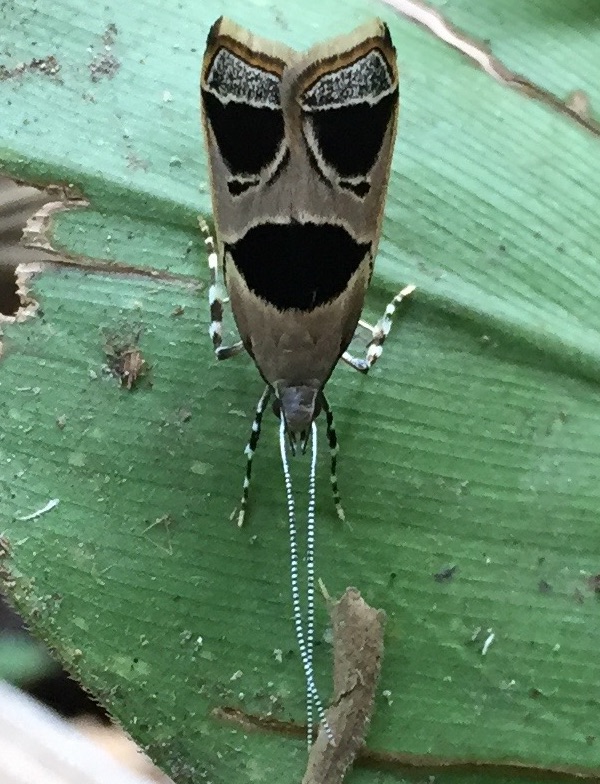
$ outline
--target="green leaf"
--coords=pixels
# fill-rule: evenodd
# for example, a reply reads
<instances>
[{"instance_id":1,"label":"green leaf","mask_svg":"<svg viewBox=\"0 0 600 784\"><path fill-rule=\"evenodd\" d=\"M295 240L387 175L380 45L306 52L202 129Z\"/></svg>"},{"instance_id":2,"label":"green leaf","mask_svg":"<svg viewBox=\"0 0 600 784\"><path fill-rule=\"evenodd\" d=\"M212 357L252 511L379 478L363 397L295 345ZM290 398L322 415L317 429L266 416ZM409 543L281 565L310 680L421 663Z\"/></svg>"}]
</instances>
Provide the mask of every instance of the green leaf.
<instances>
[{"instance_id":1,"label":"green leaf","mask_svg":"<svg viewBox=\"0 0 600 784\"><path fill-rule=\"evenodd\" d=\"M10 634L5 632L0 634L0 678L15 683L21 683L50 674L56 666L46 652L43 647L21 634Z\"/></svg>"},{"instance_id":2,"label":"green leaf","mask_svg":"<svg viewBox=\"0 0 600 784\"><path fill-rule=\"evenodd\" d=\"M499 61L499 65L513 74L515 87L524 86L524 79L535 88L535 93L546 100L568 103L574 93L579 92L588 102L589 119L597 123L600 94L600 61L596 56L600 39L600 11L597 6L584 1L566 4L552 0L534 0L524 3L519 0L505 0L493 3L482 3L477 0L431 0L429 5L439 10L447 22L457 26L459 32L490 51Z\"/></svg>"},{"instance_id":3,"label":"green leaf","mask_svg":"<svg viewBox=\"0 0 600 784\"><path fill-rule=\"evenodd\" d=\"M375 11L389 22L400 59L402 108L384 234L365 316L375 320L402 285L413 281L419 288L397 319L381 360L368 379L340 366L328 386L341 444L339 479L350 526L340 527L329 495L325 448L319 470L318 572L332 595L353 584L388 615L382 683L368 745L387 762L351 773L351 782L392 782L416 757L431 765L438 781L480 781L492 769L499 780L533 781L536 769L598 774L599 604L589 578L599 572L600 438L598 266L600 159L597 137L557 111L497 83L427 31L379 6L311 0L300 7L241 3L227 10L240 24L299 48L352 27ZM198 70L207 28L223 9L216 3L74 5L59 1L46 10L25 1L8 7L0 38L7 68L52 54L60 65L58 78L32 67L1 82L0 167L31 182L73 182L91 202L90 209L58 214L51 228L54 244L69 251L73 263L47 267L31 284L42 309L36 318L4 327L4 354L0 367L0 530L10 543L2 567L12 597L34 628L176 781L299 781L306 759L303 741L270 731L252 733L214 717L214 708L232 707L256 716L302 723L304 686L291 620L284 495L274 419L267 417L254 471L249 524L240 532L229 518L239 498L250 421L262 384L248 357L217 365L207 338L206 265L194 216L210 213L198 120ZM151 370L131 393L104 369L106 336L140 331L139 347ZM330 649L323 640L315 658L321 690L329 690ZM292 465L302 515L309 464L300 458ZM120 65L113 77L93 81L100 58L110 53ZM548 29L545 53L558 71L560 31ZM52 499L59 505L27 521ZM456 565L452 579L435 576Z\"/></svg>"}]
</instances>

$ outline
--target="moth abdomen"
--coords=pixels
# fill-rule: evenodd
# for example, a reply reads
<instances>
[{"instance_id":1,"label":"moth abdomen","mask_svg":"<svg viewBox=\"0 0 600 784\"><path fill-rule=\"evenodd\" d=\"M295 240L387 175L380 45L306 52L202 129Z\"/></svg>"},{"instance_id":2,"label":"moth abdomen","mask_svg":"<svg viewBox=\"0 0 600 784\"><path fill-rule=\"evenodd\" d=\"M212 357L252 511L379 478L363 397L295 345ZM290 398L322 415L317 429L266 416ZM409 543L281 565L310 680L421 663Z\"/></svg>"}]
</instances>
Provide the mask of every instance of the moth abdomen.
<instances>
[{"instance_id":1,"label":"moth abdomen","mask_svg":"<svg viewBox=\"0 0 600 784\"><path fill-rule=\"evenodd\" d=\"M273 410L276 416L283 417L292 446L299 440L302 453L305 450L310 431L310 426L319 414L322 408L322 390L315 382L290 384L286 382L280 382L275 385L275 399L273 403Z\"/></svg>"}]
</instances>

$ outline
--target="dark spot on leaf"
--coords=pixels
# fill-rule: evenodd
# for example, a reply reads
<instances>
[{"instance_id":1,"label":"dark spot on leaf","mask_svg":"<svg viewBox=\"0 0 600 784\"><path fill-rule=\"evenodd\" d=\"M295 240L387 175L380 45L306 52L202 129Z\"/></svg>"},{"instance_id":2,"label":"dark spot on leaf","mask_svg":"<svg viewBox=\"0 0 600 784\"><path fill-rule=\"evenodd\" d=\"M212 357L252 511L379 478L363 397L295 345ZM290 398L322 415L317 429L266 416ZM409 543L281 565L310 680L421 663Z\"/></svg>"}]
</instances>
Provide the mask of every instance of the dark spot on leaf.
<instances>
[{"instance_id":1,"label":"dark spot on leaf","mask_svg":"<svg viewBox=\"0 0 600 784\"><path fill-rule=\"evenodd\" d=\"M127 156L127 164L129 168L135 170L148 171L150 165L148 161L144 159L140 158L133 153L129 152Z\"/></svg>"},{"instance_id":2,"label":"dark spot on leaf","mask_svg":"<svg viewBox=\"0 0 600 784\"><path fill-rule=\"evenodd\" d=\"M589 577L586 581L589 588L598 596L600 596L600 573L594 575Z\"/></svg>"},{"instance_id":3,"label":"dark spot on leaf","mask_svg":"<svg viewBox=\"0 0 600 784\"><path fill-rule=\"evenodd\" d=\"M102 37L103 44L106 46L110 46L114 44L118 31L116 24L110 23L107 27Z\"/></svg>"},{"instance_id":4,"label":"dark spot on leaf","mask_svg":"<svg viewBox=\"0 0 600 784\"><path fill-rule=\"evenodd\" d=\"M441 583L450 581L453 577L457 569L457 565L454 565L445 567L433 575L436 582Z\"/></svg>"},{"instance_id":5,"label":"dark spot on leaf","mask_svg":"<svg viewBox=\"0 0 600 784\"><path fill-rule=\"evenodd\" d=\"M88 67L92 82L96 83L104 79L112 79L121 67L119 60L111 52L106 52L100 55L96 55L89 64Z\"/></svg>"},{"instance_id":6,"label":"dark spot on leaf","mask_svg":"<svg viewBox=\"0 0 600 784\"><path fill-rule=\"evenodd\" d=\"M20 63L12 68L8 68L4 65L0 65L0 82L10 79L20 77L27 74L38 73L47 76L56 78L60 70L60 65L55 56L51 55L44 58L34 58L27 63Z\"/></svg>"}]
</instances>

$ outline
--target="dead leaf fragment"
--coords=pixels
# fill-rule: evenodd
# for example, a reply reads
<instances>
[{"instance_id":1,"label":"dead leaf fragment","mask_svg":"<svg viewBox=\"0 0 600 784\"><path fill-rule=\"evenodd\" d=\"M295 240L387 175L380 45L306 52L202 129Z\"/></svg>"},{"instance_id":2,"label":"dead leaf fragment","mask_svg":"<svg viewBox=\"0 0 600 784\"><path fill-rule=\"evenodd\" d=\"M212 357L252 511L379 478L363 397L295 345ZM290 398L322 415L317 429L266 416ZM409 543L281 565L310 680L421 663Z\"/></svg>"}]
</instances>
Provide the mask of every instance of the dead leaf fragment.
<instances>
[{"instance_id":1,"label":"dead leaf fragment","mask_svg":"<svg viewBox=\"0 0 600 784\"><path fill-rule=\"evenodd\" d=\"M325 729L321 727L317 738L311 749L306 772L301 784L341 784L348 770L363 746L373 710L375 693L380 671L383 652L383 631L386 613L368 606L356 588L348 588L339 601L330 604L329 611L333 628L334 680L334 701L326 712L327 720L335 738L335 746L329 742Z\"/></svg>"}]
</instances>

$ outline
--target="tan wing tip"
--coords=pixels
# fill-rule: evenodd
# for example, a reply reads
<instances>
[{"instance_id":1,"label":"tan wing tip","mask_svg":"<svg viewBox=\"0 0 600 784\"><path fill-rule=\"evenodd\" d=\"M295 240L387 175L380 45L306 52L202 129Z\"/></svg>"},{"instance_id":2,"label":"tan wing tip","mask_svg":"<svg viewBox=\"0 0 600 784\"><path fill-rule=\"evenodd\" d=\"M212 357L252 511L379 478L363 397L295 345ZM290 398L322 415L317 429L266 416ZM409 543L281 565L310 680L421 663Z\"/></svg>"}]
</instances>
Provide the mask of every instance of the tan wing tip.
<instances>
[{"instance_id":1,"label":"tan wing tip","mask_svg":"<svg viewBox=\"0 0 600 784\"><path fill-rule=\"evenodd\" d=\"M211 26L207 39L207 52L216 49L220 41L224 45L241 54L250 61L256 58L260 60L261 56L277 63L282 67L293 60L297 53L291 48L279 42L257 35L233 21L227 17L221 16Z\"/></svg>"},{"instance_id":2,"label":"tan wing tip","mask_svg":"<svg viewBox=\"0 0 600 784\"><path fill-rule=\"evenodd\" d=\"M207 51L214 49L220 39L226 39L235 42L251 51L281 60L285 63L290 63L298 53L295 49L276 41L256 35L227 17L222 15L214 21L208 33L206 45ZM314 49L333 50L350 49L369 40L379 39L381 46L395 52L388 26L384 21L377 17L373 17L346 34L326 39L310 49L311 53Z\"/></svg>"},{"instance_id":3,"label":"tan wing tip","mask_svg":"<svg viewBox=\"0 0 600 784\"><path fill-rule=\"evenodd\" d=\"M348 33L325 40L310 48L304 56L304 60L321 61L333 64L339 60L350 62L361 54L365 54L371 50L376 48L380 50L387 61L392 71L393 78L397 79L396 51L393 45L389 29L386 23L375 16Z\"/></svg>"},{"instance_id":4,"label":"tan wing tip","mask_svg":"<svg viewBox=\"0 0 600 784\"><path fill-rule=\"evenodd\" d=\"M208 33L206 43L207 48L212 47L220 34L221 26L224 20L225 20L224 16L220 16L211 26Z\"/></svg>"},{"instance_id":5,"label":"tan wing tip","mask_svg":"<svg viewBox=\"0 0 600 784\"><path fill-rule=\"evenodd\" d=\"M351 48L373 39L380 39L380 43L384 46L393 48L391 36L388 25L384 21L378 17L373 17L355 28L347 34L322 42L325 44L334 44L336 49L338 41L346 47Z\"/></svg>"}]
</instances>

